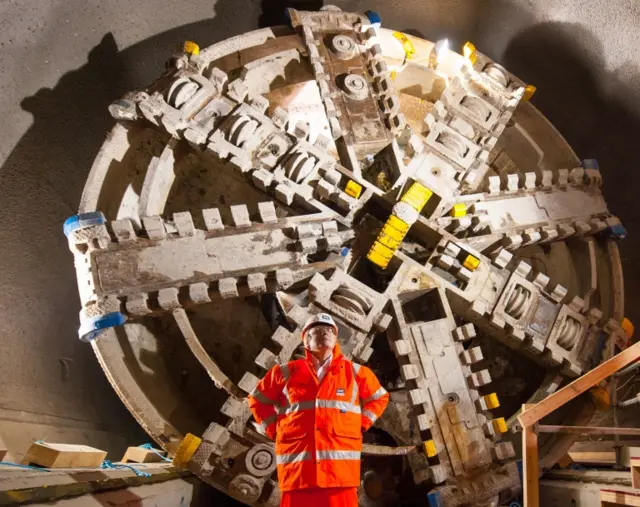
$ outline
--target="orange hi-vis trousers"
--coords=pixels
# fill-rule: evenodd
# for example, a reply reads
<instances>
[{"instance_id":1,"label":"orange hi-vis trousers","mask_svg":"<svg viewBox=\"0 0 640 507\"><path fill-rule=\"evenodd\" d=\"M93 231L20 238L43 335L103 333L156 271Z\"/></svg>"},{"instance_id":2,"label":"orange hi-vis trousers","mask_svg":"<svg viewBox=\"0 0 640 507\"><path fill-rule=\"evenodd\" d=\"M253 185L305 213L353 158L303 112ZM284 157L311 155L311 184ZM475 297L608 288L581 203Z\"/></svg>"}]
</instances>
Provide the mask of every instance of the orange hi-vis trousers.
<instances>
[{"instance_id":1,"label":"orange hi-vis trousers","mask_svg":"<svg viewBox=\"0 0 640 507\"><path fill-rule=\"evenodd\" d=\"M358 496L356 487L348 487L346 488L309 488L282 492L280 507L358 507Z\"/></svg>"}]
</instances>

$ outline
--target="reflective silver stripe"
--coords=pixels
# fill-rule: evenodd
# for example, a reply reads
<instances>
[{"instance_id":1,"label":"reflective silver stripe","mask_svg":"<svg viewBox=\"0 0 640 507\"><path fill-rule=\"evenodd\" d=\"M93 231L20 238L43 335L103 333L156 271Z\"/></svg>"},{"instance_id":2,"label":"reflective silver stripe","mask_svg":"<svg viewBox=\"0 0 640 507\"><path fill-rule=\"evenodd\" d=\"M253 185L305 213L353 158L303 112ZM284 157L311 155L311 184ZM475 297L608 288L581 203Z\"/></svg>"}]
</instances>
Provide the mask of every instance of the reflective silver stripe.
<instances>
[{"instance_id":1,"label":"reflective silver stripe","mask_svg":"<svg viewBox=\"0 0 640 507\"><path fill-rule=\"evenodd\" d=\"M360 414L361 412L361 407L352 403L342 401L328 400L316 400L316 408L327 408L336 409L340 410L344 412L348 412Z\"/></svg>"},{"instance_id":2,"label":"reflective silver stripe","mask_svg":"<svg viewBox=\"0 0 640 507\"><path fill-rule=\"evenodd\" d=\"M282 393L284 396L288 406L291 402L290 401L288 390L286 384L283 388Z\"/></svg>"},{"instance_id":3,"label":"reflective silver stripe","mask_svg":"<svg viewBox=\"0 0 640 507\"><path fill-rule=\"evenodd\" d=\"M373 401L377 400L384 396L388 392L382 387L380 387L375 393L365 400L363 402L364 406L365 405L370 402Z\"/></svg>"},{"instance_id":4,"label":"reflective silver stripe","mask_svg":"<svg viewBox=\"0 0 640 507\"><path fill-rule=\"evenodd\" d=\"M366 409L362 411L362 415L370 419L374 424L377 419L377 416L372 412Z\"/></svg>"},{"instance_id":5,"label":"reflective silver stripe","mask_svg":"<svg viewBox=\"0 0 640 507\"><path fill-rule=\"evenodd\" d=\"M285 406L279 408L277 412L281 415L284 415L300 411L307 410L315 408L315 403L312 399L311 401L306 401L295 403Z\"/></svg>"},{"instance_id":6,"label":"reflective silver stripe","mask_svg":"<svg viewBox=\"0 0 640 507\"><path fill-rule=\"evenodd\" d=\"M288 380L290 376L290 370L288 364L281 364L280 367L281 372L286 381L287 380Z\"/></svg>"},{"instance_id":7,"label":"reflective silver stripe","mask_svg":"<svg viewBox=\"0 0 640 507\"><path fill-rule=\"evenodd\" d=\"M291 404L278 409L278 413L281 415L286 415L295 412L317 408L337 409L346 412L361 414L361 407L355 404L343 401L329 400L311 400Z\"/></svg>"},{"instance_id":8,"label":"reflective silver stripe","mask_svg":"<svg viewBox=\"0 0 640 507\"><path fill-rule=\"evenodd\" d=\"M261 424L261 426L264 426L265 428L274 423L277 421L277 416L278 415L274 414L270 416L266 418L265 418Z\"/></svg>"},{"instance_id":9,"label":"reflective silver stripe","mask_svg":"<svg viewBox=\"0 0 640 507\"><path fill-rule=\"evenodd\" d=\"M355 404L356 400L358 399L359 391L357 383L354 381L353 387L353 391L351 401L352 404Z\"/></svg>"},{"instance_id":10,"label":"reflective silver stripe","mask_svg":"<svg viewBox=\"0 0 640 507\"><path fill-rule=\"evenodd\" d=\"M263 393L256 388L249 395L255 398L260 402L267 405L274 405L278 402L274 400L273 400L268 397Z\"/></svg>"},{"instance_id":11,"label":"reflective silver stripe","mask_svg":"<svg viewBox=\"0 0 640 507\"><path fill-rule=\"evenodd\" d=\"M351 451L331 450L326 451L316 451L316 455L318 460L361 460L361 453L358 451Z\"/></svg>"},{"instance_id":12,"label":"reflective silver stripe","mask_svg":"<svg viewBox=\"0 0 640 507\"><path fill-rule=\"evenodd\" d=\"M280 455L276 455L276 461L278 465L295 463L310 460L311 458L311 453L307 451L299 453Z\"/></svg>"},{"instance_id":13,"label":"reflective silver stripe","mask_svg":"<svg viewBox=\"0 0 640 507\"><path fill-rule=\"evenodd\" d=\"M354 378L354 385L352 397L351 402L354 405L356 401L359 393L358 390L358 386L357 382ZM357 377L360 367L360 365L356 363L352 362L352 367L354 372L354 376L355 377Z\"/></svg>"}]
</instances>

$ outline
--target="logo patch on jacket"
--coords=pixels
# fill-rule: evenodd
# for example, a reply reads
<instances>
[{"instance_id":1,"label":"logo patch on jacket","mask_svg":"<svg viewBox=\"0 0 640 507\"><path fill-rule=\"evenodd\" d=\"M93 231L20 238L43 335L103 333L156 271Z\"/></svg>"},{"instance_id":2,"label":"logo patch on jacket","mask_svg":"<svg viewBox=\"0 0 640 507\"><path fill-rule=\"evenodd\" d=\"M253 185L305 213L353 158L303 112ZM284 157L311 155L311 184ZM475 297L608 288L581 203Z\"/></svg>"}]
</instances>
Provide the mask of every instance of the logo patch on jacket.
<instances>
[{"instance_id":1,"label":"logo patch on jacket","mask_svg":"<svg viewBox=\"0 0 640 507\"><path fill-rule=\"evenodd\" d=\"M343 388L338 388L336 394L338 396L344 396L345 394L345 389Z\"/></svg>"}]
</instances>

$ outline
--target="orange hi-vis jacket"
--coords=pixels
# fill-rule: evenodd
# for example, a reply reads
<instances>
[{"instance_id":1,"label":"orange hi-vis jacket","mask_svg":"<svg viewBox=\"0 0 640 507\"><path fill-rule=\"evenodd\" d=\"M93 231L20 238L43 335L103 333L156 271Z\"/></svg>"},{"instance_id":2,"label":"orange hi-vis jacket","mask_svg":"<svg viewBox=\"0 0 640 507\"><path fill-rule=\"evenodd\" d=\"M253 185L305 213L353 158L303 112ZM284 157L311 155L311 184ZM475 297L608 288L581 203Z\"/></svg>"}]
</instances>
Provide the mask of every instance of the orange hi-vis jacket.
<instances>
[{"instance_id":1,"label":"orange hi-vis jacket","mask_svg":"<svg viewBox=\"0 0 640 507\"><path fill-rule=\"evenodd\" d=\"M336 344L331 363L325 377L319 382L308 350L306 358L273 367L248 397L249 406L255 418L269 437L276 440L275 448L280 491L286 491L317 487L325 488L356 487L360 485L360 465L363 433L381 416L388 402L389 396L370 369L346 359Z\"/></svg>"}]
</instances>

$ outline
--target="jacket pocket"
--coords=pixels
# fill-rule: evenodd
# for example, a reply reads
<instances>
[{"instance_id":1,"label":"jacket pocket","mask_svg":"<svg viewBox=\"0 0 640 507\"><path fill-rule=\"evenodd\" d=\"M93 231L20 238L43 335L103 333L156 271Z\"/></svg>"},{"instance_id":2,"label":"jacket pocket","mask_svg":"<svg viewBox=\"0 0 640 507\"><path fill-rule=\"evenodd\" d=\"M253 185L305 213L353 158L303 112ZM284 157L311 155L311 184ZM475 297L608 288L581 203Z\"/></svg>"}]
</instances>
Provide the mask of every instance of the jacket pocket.
<instances>
[{"instance_id":1,"label":"jacket pocket","mask_svg":"<svg viewBox=\"0 0 640 507\"><path fill-rule=\"evenodd\" d=\"M335 435L341 437L345 438L360 439L362 438L362 434L360 422L361 418L358 414L357 420L355 417L346 417L344 421L336 421L333 427L333 431Z\"/></svg>"}]
</instances>

